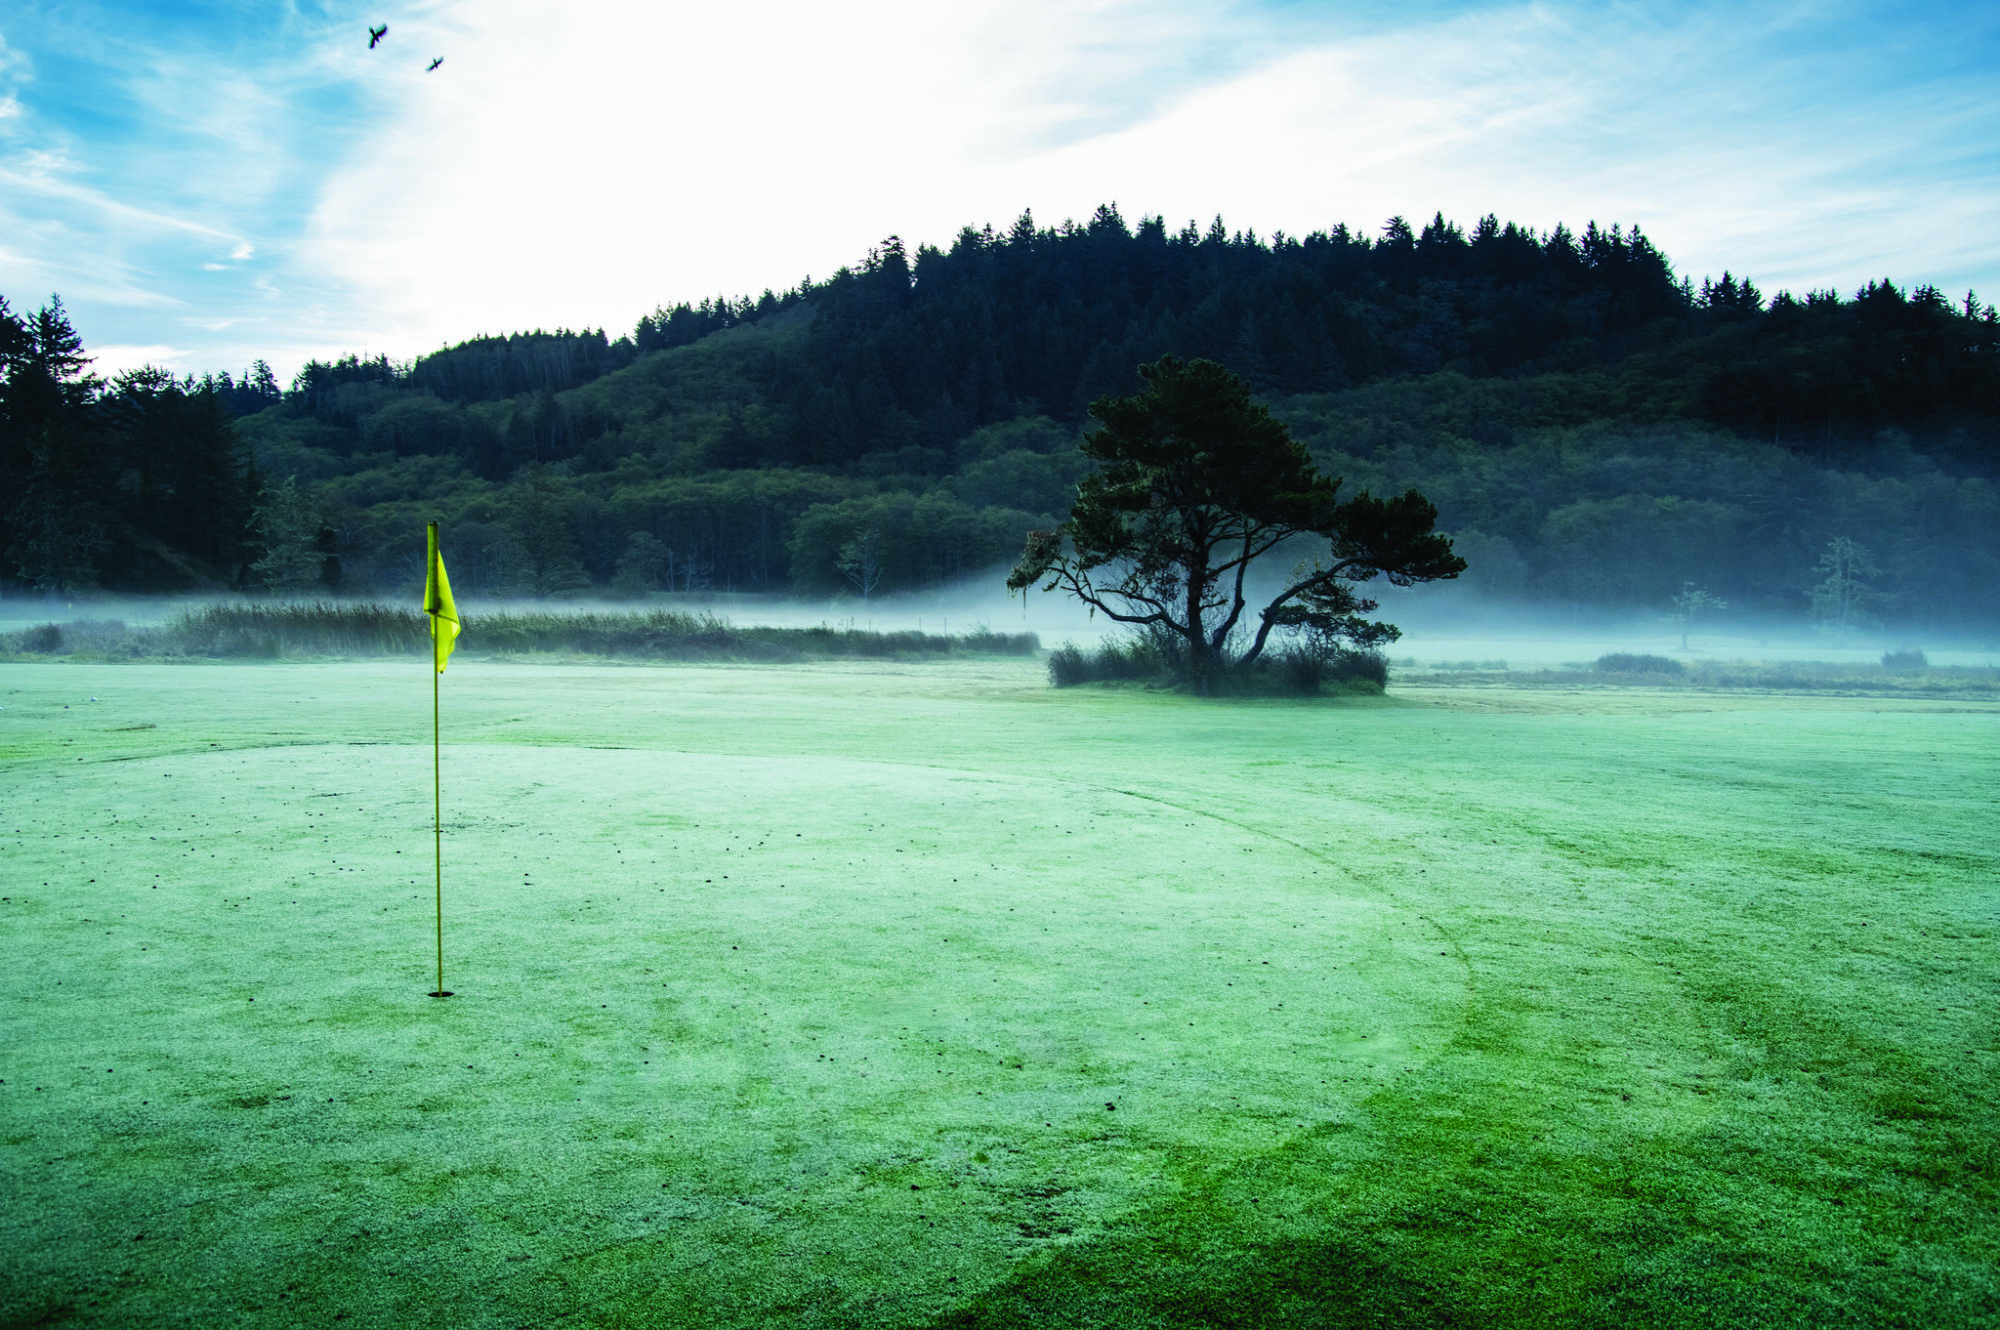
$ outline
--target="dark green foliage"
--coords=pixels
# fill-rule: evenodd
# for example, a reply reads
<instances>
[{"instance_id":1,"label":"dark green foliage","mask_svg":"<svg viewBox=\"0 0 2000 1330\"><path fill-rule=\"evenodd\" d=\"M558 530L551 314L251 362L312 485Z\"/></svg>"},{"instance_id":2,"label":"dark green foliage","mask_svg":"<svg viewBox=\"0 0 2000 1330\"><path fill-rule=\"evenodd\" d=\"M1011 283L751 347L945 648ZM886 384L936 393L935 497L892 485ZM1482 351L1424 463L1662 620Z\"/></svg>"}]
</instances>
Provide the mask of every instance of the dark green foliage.
<instances>
[{"instance_id":1,"label":"dark green foliage","mask_svg":"<svg viewBox=\"0 0 2000 1330\"><path fill-rule=\"evenodd\" d=\"M58 297L33 314L17 319L0 299L0 369L4 369L4 420L0 420L0 473L14 479L9 501L0 502L0 555L5 572L44 592L67 592L94 587L99 577L99 561L107 545L104 493L107 479L101 425L90 408L100 383L86 372L88 360Z\"/></svg>"},{"instance_id":2,"label":"dark green foliage","mask_svg":"<svg viewBox=\"0 0 2000 1330\"><path fill-rule=\"evenodd\" d=\"M1685 667L1681 662L1671 658L1655 655L1624 653L1609 653L1598 658L1593 665L1595 669L1603 673L1632 674L1681 675L1685 673Z\"/></svg>"},{"instance_id":3,"label":"dark green foliage","mask_svg":"<svg viewBox=\"0 0 2000 1330\"><path fill-rule=\"evenodd\" d=\"M632 341L622 338L610 343L602 330L573 333L560 329L553 333L540 332L477 338L418 359L403 379L409 387L454 403L513 397L538 391L559 392L574 388L630 363L636 352Z\"/></svg>"},{"instance_id":4,"label":"dark green foliage","mask_svg":"<svg viewBox=\"0 0 2000 1330\"><path fill-rule=\"evenodd\" d=\"M764 318L790 308L804 296L797 289L780 298L767 289L761 299L753 302L747 297L735 302L724 296L703 300L697 307L682 303L670 309L662 307L639 319L632 341L638 353L643 354L692 344L711 334L757 318Z\"/></svg>"},{"instance_id":5,"label":"dark green foliage","mask_svg":"<svg viewBox=\"0 0 2000 1330\"><path fill-rule=\"evenodd\" d=\"M321 587L326 559L320 548L320 532L324 531L318 509L299 487L296 475L265 489L252 510L252 526L261 555L250 567L250 575L261 586L291 596Z\"/></svg>"},{"instance_id":6,"label":"dark green foliage","mask_svg":"<svg viewBox=\"0 0 2000 1330\"><path fill-rule=\"evenodd\" d=\"M26 584L43 593L72 593L96 588L101 554L110 543L105 534L105 507L98 499L84 445L64 423L45 429L27 449L28 462L17 501L5 515L11 541L3 552L12 569Z\"/></svg>"},{"instance_id":7,"label":"dark green foliage","mask_svg":"<svg viewBox=\"0 0 2000 1330\"><path fill-rule=\"evenodd\" d=\"M1981 311L1971 296L1959 310L1936 287L1920 286L1907 295L1888 280L1868 283L1851 301L1840 301L1829 292L1813 292L1802 302L1784 293L1761 315L1754 298L1737 300L1733 311L1744 316L1717 336L1707 355L1715 367L1702 388L1701 409L1709 418L1805 451L1825 453L1858 434L1890 427L1908 428L1965 417L1991 419L2000 412L2000 378L1994 370L1996 327L1991 307Z\"/></svg>"},{"instance_id":8,"label":"dark green foliage","mask_svg":"<svg viewBox=\"0 0 2000 1330\"><path fill-rule=\"evenodd\" d=\"M946 493L912 494L897 491L811 506L796 519L791 544L791 585L804 591L862 590L855 574L865 552L879 578L865 590L886 593L950 582L1002 564L1018 549L1022 533L1039 519L1036 514L1003 508L978 509Z\"/></svg>"},{"instance_id":9,"label":"dark green foliage","mask_svg":"<svg viewBox=\"0 0 2000 1330\"><path fill-rule=\"evenodd\" d=\"M619 558L612 586L623 594L637 595L667 587L672 565L672 552L651 532L637 531L630 536Z\"/></svg>"},{"instance_id":10,"label":"dark green foliage","mask_svg":"<svg viewBox=\"0 0 2000 1330\"><path fill-rule=\"evenodd\" d=\"M137 589L214 588L238 583L250 554L247 527L256 481L227 404L214 385L149 368L119 375L109 386L87 372L88 357L58 298L31 315L17 319L0 299L0 475L8 478L0 504L0 574L47 593L83 591L100 585Z\"/></svg>"},{"instance_id":11,"label":"dark green foliage","mask_svg":"<svg viewBox=\"0 0 2000 1330\"><path fill-rule=\"evenodd\" d=\"M539 467L533 467L509 493L509 509L504 520L513 537L513 548L518 556L520 587L539 598L584 590L590 581L579 559L576 513L577 497L574 489Z\"/></svg>"},{"instance_id":12,"label":"dark green foliage","mask_svg":"<svg viewBox=\"0 0 2000 1330\"><path fill-rule=\"evenodd\" d=\"M1917 649L1902 649L1885 652L1880 659L1883 669L1898 672L1912 672L1924 670L1929 666L1924 652Z\"/></svg>"},{"instance_id":13,"label":"dark green foliage","mask_svg":"<svg viewBox=\"0 0 2000 1330\"><path fill-rule=\"evenodd\" d=\"M270 365L260 358L238 378L225 371L204 374L198 381L192 381L190 386L214 394L233 417L255 414L283 401L283 392Z\"/></svg>"},{"instance_id":14,"label":"dark green foliage","mask_svg":"<svg viewBox=\"0 0 2000 1330\"><path fill-rule=\"evenodd\" d=\"M124 549L114 544L106 577L119 584L143 580L146 557L173 559L146 547L156 543L237 583L247 562L254 484L232 414L218 393L160 370L144 369L119 375L97 405L105 431L105 462L118 498L111 503L119 529L145 533L143 537L127 536Z\"/></svg>"}]
</instances>

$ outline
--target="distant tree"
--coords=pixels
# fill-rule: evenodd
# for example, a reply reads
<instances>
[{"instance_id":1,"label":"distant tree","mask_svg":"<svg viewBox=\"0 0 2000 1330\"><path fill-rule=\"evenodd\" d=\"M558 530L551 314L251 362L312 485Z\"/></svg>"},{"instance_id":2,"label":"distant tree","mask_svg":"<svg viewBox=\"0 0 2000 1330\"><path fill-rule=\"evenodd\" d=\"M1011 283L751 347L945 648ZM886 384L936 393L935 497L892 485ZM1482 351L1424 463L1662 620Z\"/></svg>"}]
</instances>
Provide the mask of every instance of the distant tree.
<instances>
[{"instance_id":1,"label":"distant tree","mask_svg":"<svg viewBox=\"0 0 2000 1330\"><path fill-rule=\"evenodd\" d=\"M1764 303L1762 294L1747 277L1740 282L1726 269L1719 282L1704 278L1701 290L1700 303L1710 309L1743 313L1754 313L1761 309Z\"/></svg>"},{"instance_id":2,"label":"distant tree","mask_svg":"<svg viewBox=\"0 0 2000 1330\"><path fill-rule=\"evenodd\" d=\"M884 573L884 543L879 533L872 527L861 530L842 547L836 564L843 577L857 590L865 602L880 584Z\"/></svg>"},{"instance_id":3,"label":"distant tree","mask_svg":"<svg viewBox=\"0 0 2000 1330\"><path fill-rule=\"evenodd\" d=\"M525 588L537 596L556 595L583 589L590 583L579 558L573 522L573 497L568 488L540 467L530 468L513 487L509 499L508 525L520 551L519 565Z\"/></svg>"},{"instance_id":4,"label":"distant tree","mask_svg":"<svg viewBox=\"0 0 2000 1330\"><path fill-rule=\"evenodd\" d=\"M698 550L691 548L685 553L669 548L666 554L666 583L669 589L689 593L711 589L715 565L714 560L701 557Z\"/></svg>"},{"instance_id":5,"label":"distant tree","mask_svg":"<svg viewBox=\"0 0 2000 1330\"><path fill-rule=\"evenodd\" d=\"M341 542L340 533L329 523L322 520L315 537L315 549L320 558L319 579L322 587L329 592L339 591L343 578L343 563L339 552Z\"/></svg>"},{"instance_id":6,"label":"distant tree","mask_svg":"<svg viewBox=\"0 0 2000 1330\"><path fill-rule=\"evenodd\" d=\"M320 512L310 495L299 487L295 476L288 476L281 484L267 489L254 509L254 532L264 552L249 568L254 577L272 591L282 595L296 595L322 587L327 553L320 548L323 523Z\"/></svg>"},{"instance_id":7,"label":"distant tree","mask_svg":"<svg viewBox=\"0 0 2000 1330\"><path fill-rule=\"evenodd\" d=\"M64 593L94 588L98 581L97 556L110 544L105 535L101 505L86 498L73 465L68 465L56 445L45 439L30 444L29 463L19 499L5 515L13 540L5 552L7 561L18 575L36 589L46 593Z\"/></svg>"},{"instance_id":8,"label":"distant tree","mask_svg":"<svg viewBox=\"0 0 2000 1330\"><path fill-rule=\"evenodd\" d=\"M830 503L811 504L793 523L790 544L793 585L802 591L862 590L861 582L873 582L867 594L946 585L1010 560L1019 550L1022 531L1047 520L1045 508L1033 511L1002 507L977 507L941 490L923 494L893 491Z\"/></svg>"},{"instance_id":9,"label":"distant tree","mask_svg":"<svg viewBox=\"0 0 2000 1330\"><path fill-rule=\"evenodd\" d=\"M0 473L0 481L15 498L11 504L0 500L0 554L8 569L36 588L50 593L85 589L98 584L98 557L108 546L102 429L94 408L102 383L87 372L89 360L58 296L38 310L18 319L0 306Z\"/></svg>"},{"instance_id":10,"label":"distant tree","mask_svg":"<svg viewBox=\"0 0 2000 1330\"><path fill-rule=\"evenodd\" d=\"M1137 626L1175 650L1193 688L1213 692L1225 667L1256 661L1274 630L1293 630L1365 648L1396 639L1398 629L1363 617L1378 608L1353 588L1379 576L1398 586L1454 577L1467 566L1435 530L1436 508L1417 491L1383 501L1364 492L1342 503L1337 479L1327 478L1266 408L1251 401L1248 385L1217 363L1166 358L1138 370L1148 387L1140 395L1095 401L1089 411L1101 424L1081 445L1098 469L1081 482L1069 518L1054 530L1032 532L1007 585L1016 591L1044 581L1044 590L1063 590L1118 622ZM1231 643L1249 605L1248 578L1252 564L1284 543L1309 541L1321 548L1293 571L1257 613L1249 646L1235 656Z\"/></svg>"},{"instance_id":11,"label":"distant tree","mask_svg":"<svg viewBox=\"0 0 2000 1330\"><path fill-rule=\"evenodd\" d=\"M672 554L665 544L650 532L640 531L632 533L619 557L613 579L613 587L626 595L637 595L661 588L672 562Z\"/></svg>"},{"instance_id":12,"label":"distant tree","mask_svg":"<svg viewBox=\"0 0 2000 1330\"><path fill-rule=\"evenodd\" d=\"M202 382L151 366L118 373L99 400L104 468L114 478L112 504L120 532L140 531L207 564L220 580L233 581L249 560L246 538L255 525L247 452L226 399L214 380ZM126 569L145 563L128 535L122 542Z\"/></svg>"},{"instance_id":13,"label":"distant tree","mask_svg":"<svg viewBox=\"0 0 2000 1330\"><path fill-rule=\"evenodd\" d=\"M244 376L239 388L265 400L268 405L282 399L282 390L270 365L263 358L256 359Z\"/></svg>"},{"instance_id":14,"label":"distant tree","mask_svg":"<svg viewBox=\"0 0 2000 1330\"><path fill-rule=\"evenodd\" d=\"M227 371L204 375L198 385L216 395L234 416L254 414L280 402L283 395L274 373L266 361L259 359L236 380Z\"/></svg>"},{"instance_id":15,"label":"distant tree","mask_svg":"<svg viewBox=\"0 0 2000 1330\"><path fill-rule=\"evenodd\" d=\"M1828 542L1816 568L1822 579L1809 589L1815 615L1823 626L1843 636L1851 629L1875 623L1875 619L1868 607L1876 598L1871 581L1879 572L1869 551L1849 537L1841 536Z\"/></svg>"},{"instance_id":16,"label":"distant tree","mask_svg":"<svg viewBox=\"0 0 2000 1330\"><path fill-rule=\"evenodd\" d=\"M1726 602L1687 579L1673 599L1670 619L1679 625L1682 650L1687 649L1689 633L1697 619L1706 614L1726 608Z\"/></svg>"}]
</instances>

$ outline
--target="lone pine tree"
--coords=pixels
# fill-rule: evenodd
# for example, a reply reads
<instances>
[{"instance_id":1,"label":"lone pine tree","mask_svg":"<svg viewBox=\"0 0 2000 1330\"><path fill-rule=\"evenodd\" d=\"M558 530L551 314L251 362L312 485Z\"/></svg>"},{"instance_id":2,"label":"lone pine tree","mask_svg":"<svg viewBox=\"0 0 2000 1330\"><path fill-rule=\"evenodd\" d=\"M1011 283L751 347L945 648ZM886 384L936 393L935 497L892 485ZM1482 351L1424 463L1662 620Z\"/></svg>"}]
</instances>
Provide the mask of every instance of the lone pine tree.
<instances>
[{"instance_id":1,"label":"lone pine tree","mask_svg":"<svg viewBox=\"0 0 2000 1330\"><path fill-rule=\"evenodd\" d=\"M1363 617L1379 607L1354 588L1379 576L1398 586L1456 577L1467 565L1435 529L1437 509L1416 490L1383 501L1364 492L1342 502L1339 478L1327 478L1269 410L1251 400L1249 385L1219 364L1167 357L1138 369L1148 387L1136 396L1098 399L1089 411L1100 424L1081 444L1097 468L1080 483L1069 518L1056 529L1032 532L1007 585L1015 591L1043 581L1045 590L1063 590L1115 621L1143 628L1168 644L1195 690L1211 693L1225 669L1255 663L1276 629L1364 648L1395 639L1398 629ZM1255 561L1288 543L1313 546L1247 624L1248 576ZM1252 630L1248 646L1232 655L1232 634L1241 625Z\"/></svg>"}]
</instances>

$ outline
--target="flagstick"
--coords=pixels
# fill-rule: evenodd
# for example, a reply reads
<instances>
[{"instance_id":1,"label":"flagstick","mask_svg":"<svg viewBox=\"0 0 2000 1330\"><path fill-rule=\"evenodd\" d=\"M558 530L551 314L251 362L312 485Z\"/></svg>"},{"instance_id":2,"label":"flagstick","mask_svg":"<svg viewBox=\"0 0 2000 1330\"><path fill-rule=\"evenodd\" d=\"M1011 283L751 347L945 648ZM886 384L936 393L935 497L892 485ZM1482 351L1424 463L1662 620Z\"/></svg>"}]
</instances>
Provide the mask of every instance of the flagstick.
<instances>
[{"instance_id":1,"label":"flagstick","mask_svg":"<svg viewBox=\"0 0 2000 1330\"><path fill-rule=\"evenodd\" d=\"M442 909L442 846L439 678L459 626L458 612L452 600L438 547L436 522L427 525L427 563L425 602L433 643L431 666L433 682L433 748L434 848L436 867L436 941L437 987L429 996L445 999L453 994L443 986ZM453 625L452 637L448 639L441 632L446 616Z\"/></svg>"},{"instance_id":2,"label":"flagstick","mask_svg":"<svg viewBox=\"0 0 2000 1330\"><path fill-rule=\"evenodd\" d=\"M435 647L432 665L433 686L434 755L434 843L436 866L436 927L437 987L432 996L441 998L449 995L443 987L442 974L442 872L441 849L441 783L439 726L439 673L435 667ZM437 622L433 618L433 632L435 636Z\"/></svg>"}]
</instances>

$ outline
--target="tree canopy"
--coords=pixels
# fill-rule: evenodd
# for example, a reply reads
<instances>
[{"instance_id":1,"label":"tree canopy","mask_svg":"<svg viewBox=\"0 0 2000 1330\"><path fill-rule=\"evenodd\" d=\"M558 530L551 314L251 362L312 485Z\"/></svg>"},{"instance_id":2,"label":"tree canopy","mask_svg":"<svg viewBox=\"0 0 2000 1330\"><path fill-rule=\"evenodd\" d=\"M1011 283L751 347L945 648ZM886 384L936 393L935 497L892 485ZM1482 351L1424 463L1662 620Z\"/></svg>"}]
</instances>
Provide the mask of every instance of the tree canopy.
<instances>
[{"instance_id":1,"label":"tree canopy","mask_svg":"<svg viewBox=\"0 0 2000 1330\"><path fill-rule=\"evenodd\" d=\"M1055 529L1032 532L1007 586L1064 591L1114 620L1170 636L1175 654L1196 690L1212 692L1224 667L1257 661L1274 630L1294 630L1359 646L1395 639L1395 627L1364 618L1378 606L1355 593L1354 586L1381 577L1401 586L1457 576L1467 565L1435 529L1437 509L1415 490L1385 501L1363 492L1342 502L1339 479L1321 475L1308 453L1251 393L1246 381L1212 361L1165 358L1138 369L1147 388L1134 396L1099 399L1089 410L1102 426L1086 435L1081 448L1097 467L1080 484L1069 518ZM1257 561L1278 550L1298 551L1312 547L1274 592L1256 593L1250 574ZM1233 652L1231 642L1241 625L1251 630L1248 645ZM1253 597L1264 602L1252 623L1243 620Z\"/></svg>"}]
</instances>

